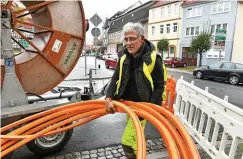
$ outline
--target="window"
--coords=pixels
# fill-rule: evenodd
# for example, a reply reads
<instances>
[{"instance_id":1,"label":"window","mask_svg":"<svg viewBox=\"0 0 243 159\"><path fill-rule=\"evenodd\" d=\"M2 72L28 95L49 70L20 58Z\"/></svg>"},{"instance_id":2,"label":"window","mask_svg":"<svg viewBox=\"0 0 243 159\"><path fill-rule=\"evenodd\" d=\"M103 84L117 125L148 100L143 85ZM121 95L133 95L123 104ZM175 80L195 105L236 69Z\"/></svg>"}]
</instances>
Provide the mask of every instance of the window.
<instances>
[{"instance_id":1,"label":"window","mask_svg":"<svg viewBox=\"0 0 243 159\"><path fill-rule=\"evenodd\" d=\"M199 6L197 9L197 15L200 16L202 15L202 6Z\"/></svg>"},{"instance_id":2,"label":"window","mask_svg":"<svg viewBox=\"0 0 243 159\"><path fill-rule=\"evenodd\" d=\"M161 17L165 16L165 8L163 6L161 9Z\"/></svg>"},{"instance_id":3,"label":"window","mask_svg":"<svg viewBox=\"0 0 243 159\"><path fill-rule=\"evenodd\" d=\"M152 35L156 34L155 33L155 26L152 26Z\"/></svg>"},{"instance_id":4,"label":"window","mask_svg":"<svg viewBox=\"0 0 243 159\"><path fill-rule=\"evenodd\" d=\"M167 26L167 33L170 33L170 24L165 25Z\"/></svg>"},{"instance_id":5,"label":"window","mask_svg":"<svg viewBox=\"0 0 243 159\"><path fill-rule=\"evenodd\" d=\"M199 31L199 27L196 27L196 30L195 35L199 35L200 29Z\"/></svg>"},{"instance_id":6,"label":"window","mask_svg":"<svg viewBox=\"0 0 243 159\"><path fill-rule=\"evenodd\" d=\"M163 34L164 32L164 25L160 25L160 34Z\"/></svg>"},{"instance_id":7,"label":"window","mask_svg":"<svg viewBox=\"0 0 243 159\"><path fill-rule=\"evenodd\" d=\"M173 32L177 32L178 26L178 24L177 23L173 23Z\"/></svg>"},{"instance_id":8,"label":"window","mask_svg":"<svg viewBox=\"0 0 243 159\"><path fill-rule=\"evenodd\" d=\"M216 69L216 68L220 68L220 67L222 63L221 62L217 62L219 63L216 63L209 65L209 68Z\"/></svg>"},{"instance_id":9,"label":"window","mask_svg":"<svg viewBox=\"0 0 243 159\"><path fill-rule=\"evenodd\" d=\"M201 16L202 14L202 6L195 6L197 7L189 8L187 12L188 12L187 16L188 18L193 17Z\"/></svg>"},{"instance_id":10,"label":"window","mask_svg":"<svg viewBox=\"0 0 243 159\"><path fill-rule=\"evenodd\" d=\"M196 27L190 27L186 28L186 36L192 36L199 35L200 31L200 27L198 26Z\"/></svg>"},{"instance_id":11,"label":"window","mask_svg":"<svg viewBox=\"0 0 243 159\"><path fill-rule=\"evenodd\" d=\"M191 27L191 31L190 35L193 36L194 34L194 27Z\"/></svg>"},{"instance_id":12,"label":"window","mask_svg":"<svg viewBox=\"0 0 243 159\"><path fill-rule=\"evenodd\" d=\"M179 12L179 5L177 4L174 5L174 11L175 9L174 13L178 14Z\"/></svg>"},{"instance_id":13,"label":"window","mask_svg":"<svg viewBox=\"0 0 243 159\"><path fill-rule=\"evenodd\" d=\"M190 30L190 28L186 28L186 36L189 36Z\"/></svg>"},{"instance_id":14,"label":"window","mask_svg":"<svg viewBox=\"0 0 243 159\"><path fill-rule=\"evenodd\" d=\"M231 9L229 8L230 6L230 2L227 0L228 1L223 1L215 3L212 5L212 12L211 13L213 14L225 12L227 12Z\"/></svg>"},{"instance_id":15,"label":"window","mask_svg":"<svg viewBox=\"0 0 243 159\"><path fill-rule=\"evenodd\" d=\"M243 64L235 64L235 69L239 69L243 70Z\"/></svg>"},{"instance_id":16,"label":"window","mask_svg":"<svg viewBox=\"0 0 243 159\"><path fill-rule=\"evenodd\" d=\"M222 12L223 11L223 7L224 3L222 2L221 1L218 5L218 12Z\"/></svg>"},{"instance_id":17,"label":"window","mask_svg":"<svg viewBox=\"0 0 243 159\"><path fill-rule=\"evenodd\" d=\"M189 8L188 11L188 17L192 17L193 13L192 12L192 8Z\"/></svg>"},{"instance_id":18,"label":"window","mask_svg":"<svg viewBox=\"0 0 243 159\"><path fill-rule=\"evenodd\" d=\"M213 6L212 13L216 13L217 11L218 4L217 3L213 4Z\"/></svg>"},{"instance_id":19,"label":"window","mask_svg":"<svg viewBox=\"0 0 243 159\"><path fill-rule=\"evenodd\" d=\"M223 24L211 25L211 34L215 34L217 28L218 29L223 29L227 31L227 23Z\"/></svg>"},{"instance_id":20,"label":"window","mask_svg":"<svg viewBox=\"0 0 243 159\"><path fill-rule=\"evenodd\" d=\"M216 30L217 29L221 29L221 24L217 24Z\"/></svg>"},{"instance_id":21,"label":"window","mask_svg":"<svg viewBox=\"0 0 243 159\"><path fill-rule=\"evenodd\" d=\"M223 24L223 29L226 30L227 30L227 24Z\"/></svg>"},{"instance_id":22,"label":"window","mask_svg":"<svg viewBox=\"0 0 243 159\"><path fill-rule=\"evenodd\" d=\"M155 16L155 9L153 9L152 12L152 17L154 20Z\"/></svg>"},{"instance_id":23,"label":"window","mask_svg":"<svg viewBox=\"0 0 243 159\"><path fill-rule=\"evenodd\" d=\"M224 10L225 12L229 11L229 3L230 5L229 1L226 1L224 4Z\"/></svg>"},{"instance_id":24,"label":"window","mask_svg":"<svg viewBox=\"0 0 243 159\"><path fill-rule=\"evenodd\" d=\"M169 5L168 7L167 5L168 15L172 14L171 13L171 6Z\"/></svg>"},{"instance_id":25,"label":"window","mask_svg":"<svg viewBox=\"0 0 243 159\"><path fill-rule=\"evenodd\" d=\"M196 16L197 14L197 8L193 8L193 12L192 17Z\"/></svg>"},{"instance_id":26,"label":"window","mask_svg":"<svg viewBox=\"0 0 243 159\"><path fill-rule=\"evenodd\" d=\"M230 69L234 66L233 65L232 63L223 63L222 67L221 68L226 69Z\"/></svg>"},{"instance_id":27,"label":"window","mask_svg":"<svg viewBox=\"0 0 243 159\"><path fill-rule=\"evenodd\" d=\"M170 49L169 53L169 57L174 57L175 51L175 47L170 47L169 51Z\"/></svg>"}]
</instances>

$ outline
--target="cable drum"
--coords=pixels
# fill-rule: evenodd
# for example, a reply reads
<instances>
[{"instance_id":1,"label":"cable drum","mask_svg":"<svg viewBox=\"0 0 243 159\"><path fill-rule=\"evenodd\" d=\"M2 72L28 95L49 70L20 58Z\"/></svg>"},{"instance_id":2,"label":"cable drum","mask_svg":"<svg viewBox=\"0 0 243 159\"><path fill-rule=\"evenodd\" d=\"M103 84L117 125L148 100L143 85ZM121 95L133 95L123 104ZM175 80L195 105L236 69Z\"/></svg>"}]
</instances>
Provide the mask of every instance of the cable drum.
<instances>
[{"instance_id":1,"label":"cable drum","mask_svg":"<svg viewBox=\"0 0 243 159\"><path fill-rule=\"evenodd\" d=\"M84 43L85 33L85 20L83 7L81 1L21 1L26 8L17 11L11 10L11 13L13 21L12 29L30 44L22 53L14 57L15 63L15 71L25 91L37 94L42 94L50 90L56 86L66 78L76 64L81 54ZM24 31L20 30L18 26L30 26L34 28L33 39L30 41L23 33ZM4 78L4 62L1 58L1 80ZM33 18L30 21L21 20L23 14L29 15ZM1 81L1 85L2 87L3 81Z\"/></svg>"}]
</instances>

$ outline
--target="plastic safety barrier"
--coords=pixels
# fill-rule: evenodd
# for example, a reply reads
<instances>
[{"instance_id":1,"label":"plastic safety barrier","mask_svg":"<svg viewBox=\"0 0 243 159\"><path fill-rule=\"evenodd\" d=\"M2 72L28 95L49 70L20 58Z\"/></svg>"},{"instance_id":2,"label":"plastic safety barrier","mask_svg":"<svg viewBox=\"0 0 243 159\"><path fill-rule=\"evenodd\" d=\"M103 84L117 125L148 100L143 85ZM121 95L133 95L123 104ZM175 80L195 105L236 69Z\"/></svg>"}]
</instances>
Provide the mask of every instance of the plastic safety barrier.
<instances>
[{"instance_id":1,"label":"plastic safety barrier","mask_svg":"<svg viewBox=\"0 0 243 159\"><path fill-rule=\"evenodd\" d=\"M242 153L243 133L243 110L233 105L228 102L228 97L226 96L224 100L217 97L209 93L207 87L203 90L195 86L193 81L189 83L185 81L184 82L183 77L177 81L176 89L177 93L176 103L174 104L175 114L182 122L190 134L209 155L214 159L234 159L236 158L243 159Z\"/></svg>"},{"instance_id":2,"label":"plastic safety barrier","mask_svg":"<svg viewBox=\"0 0 243 159\"><path fill-rule=\"evenodd\" d=\"M170 112L174 113L173 105L176 97L176 81L173 76L173 74L170 78L169 76L166 82L166 86L165 88L166 98L164 102L163 100L162 106L169 110Z\"/></svg>"}]
</instances>

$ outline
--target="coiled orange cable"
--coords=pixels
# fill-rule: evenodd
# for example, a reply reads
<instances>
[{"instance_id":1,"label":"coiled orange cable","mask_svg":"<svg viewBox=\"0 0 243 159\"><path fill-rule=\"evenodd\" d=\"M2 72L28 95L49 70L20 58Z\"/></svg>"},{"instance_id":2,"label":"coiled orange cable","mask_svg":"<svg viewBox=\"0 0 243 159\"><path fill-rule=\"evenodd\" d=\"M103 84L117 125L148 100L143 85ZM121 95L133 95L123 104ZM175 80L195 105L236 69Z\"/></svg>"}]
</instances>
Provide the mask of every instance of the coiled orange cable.
<instances>
[{"instance_id":1,"label":"coiled orange cable","mask_svg":"<svg viewBox=\"0 0 243 159\"><path fill-rule=\"evenodd\" d=\"M1 133L14 127L21 125L24 125L20 127L5 135L1 135L1 157L2 157L18 148L23 145L39 137L53 134L67 130L78 126L100 117L106 114L105 109L105 100L91 100L83 102L74 103L63 106L49 110L33 115L19 121L12 123L0 129ZM180 122L168 111L156 105L148 103L138 103L126 101L112 101L116 108L116 112L124 112L128 114L131 118L133 122L136 131L138 148L137 155L137 159L146 159L146 144L142 126L136 114L139 116L144 118L152 123L157 128L165 142L168 152L170 158L175 159L179 159L181 154L181 157L187 159L192 158L196 159L200 157L195 145L192 140L190 136ZM189 145L188 148L183 148L183 144ZM74 124L73 121L77 121ZM166 119L167 117L169 121ZM171 121L173 124L172 126ZM177 133L176 128L178 131Z\"/></svg>"}]
</instances>

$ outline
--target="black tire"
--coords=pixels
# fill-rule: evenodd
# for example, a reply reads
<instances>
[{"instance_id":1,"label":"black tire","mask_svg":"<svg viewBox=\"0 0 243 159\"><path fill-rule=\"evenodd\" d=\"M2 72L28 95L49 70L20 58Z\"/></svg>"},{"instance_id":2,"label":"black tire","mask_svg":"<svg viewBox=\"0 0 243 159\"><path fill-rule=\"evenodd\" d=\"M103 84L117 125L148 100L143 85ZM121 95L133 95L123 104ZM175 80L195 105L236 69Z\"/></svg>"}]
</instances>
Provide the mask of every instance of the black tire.
<instances>
[{"instance_id":1,"label":"black tire","mask_svg":"<svg viewBox=\"0 0 243 159\"><path fill-rule=\"evenodd\" d=\"M229 83L233 85L237 85L239 82L240 78L238 76L234 75L233 75L229 77Z\"/></svg>"},{"instance_id":2,"label":"black tire","mask_svg":"<svg viewBox=\"0 0 243 159\"><path fill-rule=\"evenodd\" d=\"M107 62L105 63L107 70L109 68L109 64Z\"/></svg>"},{"instance_id":3,"label":"black tire","mask_svg":"<svg viewBox=\"0 0 243 159\"><path fill-rule=\"evenodd\" d=\"M196 74L196 78L201 79L203 78L203 74L202 71L197 71Z\"/></svg>"},{"instance_id":4,"label":"black tire","mask_svg":"<svg viewBox=\"0 0 243 159\"><path fill-rule=\"evenodd\" d=\"M73 133L73 129L70 129L70 130L63 132L65 133L64 136L58 144L53 146L54 147L44 147L37 142L42 142L40 138L37 139L26 144L26 145L30 151L34 153L38 156L42 157L50 155L63 149L71 138L71 137Z\"/></svg>"}]
</instances>

